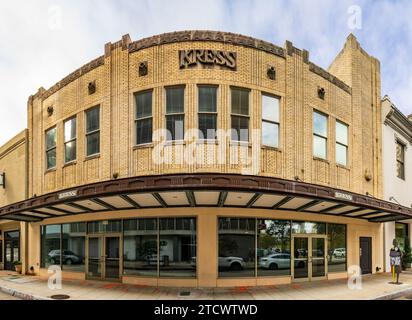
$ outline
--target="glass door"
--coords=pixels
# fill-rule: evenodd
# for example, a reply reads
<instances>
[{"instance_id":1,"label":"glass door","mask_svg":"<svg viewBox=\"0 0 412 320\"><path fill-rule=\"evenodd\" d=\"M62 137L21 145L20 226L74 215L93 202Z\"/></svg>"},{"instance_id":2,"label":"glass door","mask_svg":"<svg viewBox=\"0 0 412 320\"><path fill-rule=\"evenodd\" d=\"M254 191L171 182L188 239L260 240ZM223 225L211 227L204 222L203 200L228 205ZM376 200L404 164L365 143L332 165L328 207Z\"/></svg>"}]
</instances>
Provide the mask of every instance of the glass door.
<instances>
[{"instance_id":1,"label":"glass door","mask_svg":"<svg viewBox=\"0 0 412 320\"><path fill-rule=\"evenodd\" d=\"M104 279L119 280L120 276L120 236L106 236L105 239L105 274Z\"/></svg>"},{"instance_id":2,"label":"glass door","mask_svg":"<svg viewBox=\"0 0 412 320\"><path fill-rule=\"evenodd\" d=\"M97 237L88 237L88 243L87 247L88 251L87 253L88 257L87 262L88 262L87 267L87 273L88 279L102 279L103 275L103 269L102 262L104 261L103 252L103 236Z\"/></svg>"},{"instance_id":3,"label":"glass door","mask_svg":"<svg viewBox=\"0 0 412 320\"><path fill-rule=\"evenodd\" d=\"M14 271L15 269L14 264L14 262L19 261L20 261L20 232L18 231L13 231L9 232L5 232L4 235L4 244L5 248L4 257L4 269L7 270Z\"/></svg>"},{"instance_id":4,"label":"glass door","mask_svg":"<svg viewBox=\"0 0 412 320\"><path fill-rule=\"evenodd\" d=\"M294 235L292 243L292 263L293 273L292 271L293 280L298 281L309 281L325 279L327 275L327 259L326 236L312 235Z\"/></svg>"},{"instance_id":5,"label":"glass door","mask_svg":"<svg viewBox=\"0 0 412 320\"><path fill-rule=\"evenodd\" d=\"M326 252L325 247L326 243L326 239L322 237L323 238L316 237L312 237L311 240L312 245L311 266L312 267L311 274L311 278L318 278L325 277L326 275Z\"/></svg>"},{"instance_id":6,"label":"glass door","mask_svg":"<svg viewBox=\"0 0 412 320\"><path fill-rule=\"evenodd\" d=\"M121 239L120 235L108 235L106 236L103 235L99 236L88 236L87 253L88 258L87 275L87 279L104 280L120 280L121 260L121 249L120 247Z\"/></svg>"},{"instance_id":7,"label":"glass door","mask_svg":"<svg viewBox=\"0 0 412 320\"><path fill-rule=\"evenodd\" d=\"M304 237L295 237L293 240L293 250L294 256L293 254L294 268L294 279L309 279L309 259L308 261L309 243L308 238Z\"/></svg>"}]
</instances>

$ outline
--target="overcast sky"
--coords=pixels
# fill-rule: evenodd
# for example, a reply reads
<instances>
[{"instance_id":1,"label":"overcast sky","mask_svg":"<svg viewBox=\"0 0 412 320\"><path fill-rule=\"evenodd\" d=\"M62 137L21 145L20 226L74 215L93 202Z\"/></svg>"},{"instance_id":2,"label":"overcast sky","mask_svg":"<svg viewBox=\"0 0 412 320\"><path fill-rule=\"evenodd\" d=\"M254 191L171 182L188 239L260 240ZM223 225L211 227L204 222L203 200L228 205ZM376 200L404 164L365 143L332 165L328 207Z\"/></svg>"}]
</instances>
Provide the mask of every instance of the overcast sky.
<instances>
[{"instance_id":1,"label":"overcast sky","mask_svg":"<svg viewBox=\"0 0 412 320\"><path fill-rule=\"evenodd\" d=\"M283 47L285 40L291 40L296 47L309 50L311 61L326 69L341 49L349 32L355 34L365 50L381 61L382 83L382 95L388 94L396 105L406 114L412 113L412 104L410 97L412 90L412 19L412 0L371 1L321 0L191 0L112 0L59 0L52 1L46 0L0 0L0 145L26 127L27 98L41 87L48 88L79 67L102 54L106 42L115 42L128 32L134 40L166 32L193 29L207 29L240 33L269 41ZM361 23L359 19L358 8L362 8Z\"/></svg>"}]
</instances>

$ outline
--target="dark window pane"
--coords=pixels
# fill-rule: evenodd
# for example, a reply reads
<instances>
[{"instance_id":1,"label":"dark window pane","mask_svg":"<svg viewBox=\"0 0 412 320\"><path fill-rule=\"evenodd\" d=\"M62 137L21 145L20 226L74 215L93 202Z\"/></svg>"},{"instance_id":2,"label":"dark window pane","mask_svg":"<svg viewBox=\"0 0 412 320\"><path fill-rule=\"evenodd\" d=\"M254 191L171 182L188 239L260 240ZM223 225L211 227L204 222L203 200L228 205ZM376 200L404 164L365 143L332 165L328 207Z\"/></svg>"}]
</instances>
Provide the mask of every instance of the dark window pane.
<instances>
[{"instance_id":1,"label":"dark window pane","mask_svg":"<svg viewBox=\"0 0 412 320\"><path fill-rule=\"evenodd\" d=\"M236 89L232 89L232 114L249 115L249 92L248 90Z\"/></svg>"},{"instance_id":2,"label":"dark window pane","mask_svg":"<svg viewBox=\"0 0 412 320\"><path fill-rule=\"evenodd\" d=\"M140 93L135 96L136 98L136 119L138 119L152 116L152 92L150 91L151 92L146 92Z\"/></svg>"},{"instance_id":3,"label":"dark window pane","mask_svg":"<svg viewBox=\"0 0 412 320\"><path fill-rule=\"evenodd\" d=\"M217 112L217 87L201 86L199 88L199 112Z\"/></svg>"},{"instance_id":4,"label":"dark window pane","mask_svg":"<svg viewBox=\"0 0 412 320\"><path fill-rule=\"evenodd\" d=\"M180 220L179 224L188 228L184 230L178 230L176 227L175 218L166 218L164 219L160 219L160 239L159 248L160 252L159 256L160 268L160 276L167 277L185 277L196 278L196 220L195 218Z\"/></svg>"},{"instance_id":5,"label":"dark window pane","mask_svg":"<svg viewBox=\"0 0 412 320\"><path fill-rule=\"evenodd\" d=\"M125 220L124 223L124 274L127 275L152 276L157 276L157 232L156 219L140 219L138 220Z\"/></svg>"},{"instance_id":6,"label":"dark window pane","mask_svg":"<svg viewBox=\"0 0 412 320\"><path fill-rule=\"evenodd\" d=\"M346 231L346 225L334 224L328 224L328 251L329 249L328 258L328 272L342 272L346 271L347 259Z\"/></svg>"},{"instance_id":7,"label":"dark window pane","mask_svg":"<svg viewBox=\"0 0 412 320\"><path fill-rule=\"evenodd\" d=\"M56 128L55 128L48 130L46 133L46 149L54 148L56 145L56 136L57 132Z\"/></svg>"},{"instance_id":8,"label":"dark window pane","mask_svg":"<svg viewBox=\"0 0 412 320\"><path fill-rule=\"evenodd\" d=\"M62 244L63 248L62 259L63 270L67 271L84 272L85 270L85 227L86 223L74 223L70 224L64 224L62 227Z\"/></svg>"},{"instance_id":9,"label":"dark window pane","mask_svg":"<svg viewBox=\"0 0 412 320\"><path fill-rule=\"evenodd\" d=\"M168 141L183 140L184 138L184 115L168 115L170 116L166 116L166 128L168 132Z\"/></svg>"},{"instance_id":10,"label":"dark window pane","mask_svg":"<svg viewBox=\"0 0 412 320\"><path fill-rule=\"evenodd\" d=\"M219 221L219 250L218 257L219 277L230 277L234 278L241 277L255 277L255 244L255 236L254 219L230 218L221 218Z\"/></svg>"},{"instance_id":11,"label":"dark window pane","mask_svg":"<svg viewBox=\"0 0 412 320\"><path fill-rule=\"evenodd\" d=\"M290 235L291 228L290 221L268 220L260 220L258 223L258 242L257 246L258 268L258 276L274 276L291 275L291 254L290 250L291 240L291 233Z\"/></svg>"},{"instance_id":12,"label":"dark window pane","mask_svg":"<svg viewBox=\"0 0 412 320\"><path fill-rule=\"evenodd\" d=\"M237 116L233 116L231 117L232 121L232 140L235 141L249 141L249 118L245 117Z\"/></svg>"},{"instance_id":13,"label":"dark window pane","mask_svg":"<svg viewBox=\"0 0 412 320\"><path fill-rule=\"evenodd\" d=\"M150 143L152 142L152 118L146 118L148 119L138 120L136 122L136 131L137 145L141 144Z\"/></svg>"},{"instance_id":14,"label":"dark window pane","mask_svg":"<svg viewBox=\"0 0 412 320\"><path fill-rule=\"evenodd\" d=\"M1 239L0 241L0 263L4 262L3 261L3 243Z\"/></svg>"},{"instance_id":15,"label":"dark window pane","mask_svg":"<svg viewBox=\"0 0 412 320\"><path fill-rule=\"evenodd\" d=\"M47 268L52 265L61 265L61 250L60 246L61 234L61 225L49 225L45 226L41 226L41 268Z\"/></svg>"},{"instance_id":16,"label":"dark window pane","mask_svg":"<svg viewBox=\"0 0 412 320\"><path fill-rule=\"evenodd\" d=\"M177 87L175 88L167 88L166 91L166 112L167 114L180 113L184 113L184 88L182 87Z\"/></svg>"},{"instance_id":17,"label":"dark window pane","mask_svg":"<svg viewBox=\"0 0 412 320\"><path fill-rule=\"evenodd\" d=\"M77 144L76 141L72 141L65 144L65 163L76 160L76 149Z\"/></svg>"},{"instance_id":18,"label":"dark window pane","mask_svg":"<svg viewBox=\"0 0 412 320\"><path fill-rule=\"evenodd\" d=\"M66 142L76 138L76 118L72 118L64 123L64 141Z\"/></svg>"},{"instance_id":19,"label":"dark window pane","mask_svg":"<svg viewBox=\"0 0 412 320\"><path fill-rule=\"evenodd\" d=\"M101 108L97 107L86 112L86 133L89 133L100 129L100 109Z\"/></svg>"},{"instance_id":20,"label":"dark window pane","mask_svg":"<svg viewBox=\"0 0 412 320\"><path fill-rule=\"evenodd\" d=\"M405 250L405 244L408 239L408 225L406 224L400 223L396 223L395 226L395 239L396 239L398 243L398 247L403 251Z\"/></svg>"},{"instance_id":21,"label":"dark window pane","mask_svg":"<svg viewBox=\"0 0 412 320\"><path fill-rule=\"evenodd\" d=\"M89 156L100 153L100 131L97 131L97 132L90 134L86 136L87 144L87 156Z\"/></svg>"},{"instance_id":22,"label":"dark window pane","mask_svg":"<svg viewBox=\"0 0 412 320\"><path fill-rule=\"evenodd\" d=\"M200 139L215 139L216 137L217 123L217 115L215 114L199 114L199 123Z\"/></svg>"},{"instance_id":23,"label":"dark window pane","mask_svg":"<svg viewBox=\"0 0 412 320\"><path fill-rule=\"evenodd\" d=\"M47 151L46 156L47 165L47 169L55 168L56 166L56 149L52 149L52 150Z\"/></svg>"}]
</instances>

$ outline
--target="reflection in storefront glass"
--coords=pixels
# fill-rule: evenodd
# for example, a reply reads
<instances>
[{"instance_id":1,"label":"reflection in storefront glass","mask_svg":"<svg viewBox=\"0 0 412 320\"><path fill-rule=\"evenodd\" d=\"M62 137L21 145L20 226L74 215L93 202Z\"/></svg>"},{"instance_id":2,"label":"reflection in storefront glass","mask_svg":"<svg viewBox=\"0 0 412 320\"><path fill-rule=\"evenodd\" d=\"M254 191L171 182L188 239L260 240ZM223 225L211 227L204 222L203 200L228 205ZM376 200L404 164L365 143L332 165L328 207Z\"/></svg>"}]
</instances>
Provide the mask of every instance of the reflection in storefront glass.
<instances>
[{"instance_id":1,"label":"reflection in storefront glass","mask_svg":"<svg viewBox=\"0 0 412 320\"><path fill-rule=\"evenodd\" d=\"M258 269L258 276L273 276L290 275L291 271L290 235L291 226L290 221L270 220L258 220L258 242L257 247Z\"/></svg>"},{"instance_id":2,"label":"reflection in storefront glass","mask_svg":"<svg viewBox=\"0 0 412 320\"><path fill-rule=\"evenodd\" d=\"M47 268L52 265L60 265L60 251L61 229L61 225L47 225L47 226L41 226L42 242L41 240L42 245L41 250L41 268Z\"/></svg>"},{"instance_id":3,"label":"reflection in storefront glass","mask_svg":"<svg viewBox=\"0 0 412 320\"><path fill-rule=\"evenodd\" d=\"M189 277L196 278L196 219L192 218L164 218L159 220L160 222L160 240L159 244L160 256L159 260L160 276L163 277Z\"/></svg>"},{"instance_id":4,"label":"reflection in storefront glass","mask_svg":"<svg viewBox=\"0 0 412 320\"><path fill-rule=\"evenodd\" d=\"M219 218L219 252L218 259L219 277L255 277L255 247L256 243L255 236L256 236L255 227L256 219L232 218Z\"/></svg>"},{"instance_id":5,"label":"reflection in storefront glass","mask_svg":"<svg viewBox=\"0 0 412 320\"><path fill-rule=\"evenodd\" d=\"M63 270L69 271L84 272L85 270L85 245L86 227L86 223L73 223L71 224L64 224L62 227L62 262Z\"/></svg>"},{"instance_id":6,"label":"reflection in storefront glass","mask_svg":"<svg viewBox=\"0 0 412 320\"><path fill-rule=\"evenodd\" d=\"M324 223L303 222L298 222L294 221L292 223L292 234L325 234L326 232L326 224Z\"/></svg>"},{"instance_id":7,"label":"reflection in storefront glass","mask_svg":"<svg viewBox=\"0 0 412 320\"><path fill-rule=\"evenodd\" d=\"M158 231L156 218L149 219L142 219L124 220L124 253L123 257L124 263L124 274L127 275L152 276L157 276L157 235Z\"/></svg>"},{"instance_id":8,"label":"reflection in storefront glass","mask_svg":"<svg viewBox=\"0 0 412 320\"><path fill-rule=\"evenodd\" d=\"M339 272L343 272L347 270L347 256L346 233L346 225L336 224L328 224L328 273Z\"/></svg>"}]
</instances>

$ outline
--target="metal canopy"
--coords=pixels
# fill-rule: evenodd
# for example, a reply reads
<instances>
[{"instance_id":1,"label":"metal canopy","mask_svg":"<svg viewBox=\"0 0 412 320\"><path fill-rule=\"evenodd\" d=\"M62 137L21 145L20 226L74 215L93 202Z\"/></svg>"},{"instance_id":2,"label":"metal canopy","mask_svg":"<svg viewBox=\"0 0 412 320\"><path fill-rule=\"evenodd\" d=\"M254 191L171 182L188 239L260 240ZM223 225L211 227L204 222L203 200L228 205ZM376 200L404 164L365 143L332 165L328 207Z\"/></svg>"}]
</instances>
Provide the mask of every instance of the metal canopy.
<instances>
[{"instance_id":1,"label":"metal canopy","mask_svg":"<svg viewBox=\"0 0 412 320\"><path fill-rule=\"evenodd\" d=\"M217 174L179 175L149 176L110 181L83 186L37 197L4 207L0 209L0 219L4 219L28 222L36 222L51 218L88 213L153 208L201 207L230 207L277 210L312 213L368 220L372 222L385 222L412 219L412 209L371 197L332 188L287 180L265 177Z\"/></svg>"}]
</instances>

